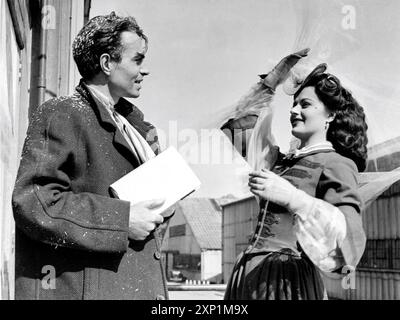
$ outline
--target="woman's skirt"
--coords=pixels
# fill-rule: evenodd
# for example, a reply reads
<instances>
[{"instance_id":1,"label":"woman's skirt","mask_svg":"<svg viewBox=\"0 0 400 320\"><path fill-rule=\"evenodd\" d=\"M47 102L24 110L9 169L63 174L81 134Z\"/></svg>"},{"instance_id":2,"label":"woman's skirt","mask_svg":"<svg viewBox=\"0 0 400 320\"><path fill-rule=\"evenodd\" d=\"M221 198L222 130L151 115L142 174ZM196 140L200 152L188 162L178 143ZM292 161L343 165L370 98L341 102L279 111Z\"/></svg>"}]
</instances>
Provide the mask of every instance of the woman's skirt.
<instances>
[{"instance_id":1,"label":"woman's skirt","mask_svg":"<svg viewBox=\"0 0 400 320\"><path fill-rule=\"evenodd\" d=\"M322 300L324 297L324 286L318 270L306 256L299 256L282 251L277 252L243 253L239 256L234 268L230 279L228 283L224 299L227 300Z\"/></svg>"}]
</instances>

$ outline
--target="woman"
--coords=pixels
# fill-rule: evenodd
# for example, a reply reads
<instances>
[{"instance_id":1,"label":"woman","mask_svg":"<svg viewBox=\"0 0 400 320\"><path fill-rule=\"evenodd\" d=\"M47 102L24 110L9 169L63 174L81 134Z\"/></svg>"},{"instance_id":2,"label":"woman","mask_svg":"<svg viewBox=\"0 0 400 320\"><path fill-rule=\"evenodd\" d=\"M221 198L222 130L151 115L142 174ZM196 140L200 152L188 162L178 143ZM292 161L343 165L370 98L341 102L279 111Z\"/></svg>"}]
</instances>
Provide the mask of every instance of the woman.
<instances>
[{"instance_id":1,"label":"woman","mask_svg":"<svg viewBox=\"0 0 400 320\"><path fill-rule=\"evenodd\" d=\"M324 289L319 270L326 272L341 272L344 266L354 268L361 257L365 246L365 236L362 226L360 213L361 201L358 193L357 174L365 169L367 156L367 127L363 109L335 76L326 73L326 64L317 67L305 80L295 94L290 119L292 126L292 133L300 142L300 148L294 153L285 156L279 152L279 148L270 148L276 152L276 160L271 170L264 169L250 174L249 184L251 192L260 199L260 212L257 226L249 247L239 256L228 284L225 299L324 299Z\"/></svg>"}]
</instances>

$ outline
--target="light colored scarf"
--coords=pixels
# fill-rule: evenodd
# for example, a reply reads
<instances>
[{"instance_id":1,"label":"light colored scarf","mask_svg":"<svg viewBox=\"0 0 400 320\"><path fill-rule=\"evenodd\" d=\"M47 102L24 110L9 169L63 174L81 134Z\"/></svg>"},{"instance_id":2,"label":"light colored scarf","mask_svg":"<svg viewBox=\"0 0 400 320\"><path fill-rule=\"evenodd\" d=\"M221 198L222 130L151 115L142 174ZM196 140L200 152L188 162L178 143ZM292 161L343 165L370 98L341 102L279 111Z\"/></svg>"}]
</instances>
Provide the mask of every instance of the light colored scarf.
<instances>
[{"instance_id":1,"label":"light colored scarf","mask_svg":"<svg viewBox=\"0 0 400 320\"><path fill-rule=\"evenodd\" d=\"M109 97L108 97L97 89L90 85L86 85L88 89L99 108L103 107L107 110L116 124L132 151L140 162L143 163L155 157L156 156L154 152L146 140L142 136L128 121L125 117L120 114L115 110L113 100Z\"/></svg>"}]
</instances>

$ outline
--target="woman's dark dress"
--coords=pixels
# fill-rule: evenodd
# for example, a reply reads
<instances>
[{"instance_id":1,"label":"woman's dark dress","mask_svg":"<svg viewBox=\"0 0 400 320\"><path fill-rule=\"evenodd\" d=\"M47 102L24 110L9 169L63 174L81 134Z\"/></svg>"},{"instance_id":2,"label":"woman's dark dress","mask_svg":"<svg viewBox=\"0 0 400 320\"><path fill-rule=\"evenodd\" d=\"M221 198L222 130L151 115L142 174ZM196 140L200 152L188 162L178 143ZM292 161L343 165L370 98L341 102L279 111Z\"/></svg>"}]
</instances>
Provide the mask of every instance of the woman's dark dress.
<instances>
[{"instance_id":1,"label":"woman's dark dress","mask_svg":"<svg viewBox=\"0 0 400 320\"><path fill-rule=\"evenodd\" d=\"M272 203L268 204L261 200L257 227L248 248L240 254L234 267L225 294L225 299L230 300L305 300L324 299L324 286L318 269L302 249L294 233L293 228L295 221L294 216L285 209ZM279 157L273 171L289 181L295 186L312 196L323 200L339 208L345 217L347 232L341 247L336 250L335 256L342 266L347 264L355 265L361 257L365 243L365 237L362 227L360 215L360 198L357 192L357 169L354 162L328 149L322 149L297 157Z\"/></svg>"}]
</instances>

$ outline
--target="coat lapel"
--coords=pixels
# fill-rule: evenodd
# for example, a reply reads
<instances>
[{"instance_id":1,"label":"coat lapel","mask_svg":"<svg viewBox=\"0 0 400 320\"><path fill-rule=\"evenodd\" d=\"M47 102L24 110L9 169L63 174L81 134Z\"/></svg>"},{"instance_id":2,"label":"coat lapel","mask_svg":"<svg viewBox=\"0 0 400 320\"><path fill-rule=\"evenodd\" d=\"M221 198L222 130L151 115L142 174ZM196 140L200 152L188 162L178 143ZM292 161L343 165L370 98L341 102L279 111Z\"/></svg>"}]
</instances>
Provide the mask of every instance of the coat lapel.
<instances>
[{"instance_id":1,"label":"coat lapel","mask_svg":"<svg viewBox=\"0 0 400 320\"><path fill-rule=\"evenodd\" d=\"M94 100L90 94L90 93L82 79L80 83L76 88L77 92L83 96L88 102L98 117L100 123L105 127L114 133L113 139L113 143L116 149L122 154L128 157L129 160L137 165L141 163L141 160L134 154L126 140L118 128L116 124L109 113L105 108L99 108ZM116 110L119 111L117 107L116 105ZM129 110L124 111L129 113Z\"/></svg>"},{"instance_id":2,"label":"coat lapel","mask_svg":"<svg viewBox=\"0 0 400 320\"><path fill-rule=\"evenodd\" d=\"M118 112L125 117L128 121L141 135L148 143L156 155L160 153L160 149L157 132L155 127L150 123L145 121L143 113L134 105L122 97L115 107Z\"/></svg>"}]
</instances>

